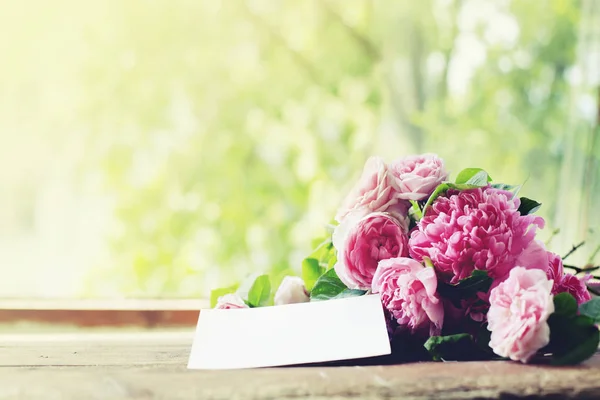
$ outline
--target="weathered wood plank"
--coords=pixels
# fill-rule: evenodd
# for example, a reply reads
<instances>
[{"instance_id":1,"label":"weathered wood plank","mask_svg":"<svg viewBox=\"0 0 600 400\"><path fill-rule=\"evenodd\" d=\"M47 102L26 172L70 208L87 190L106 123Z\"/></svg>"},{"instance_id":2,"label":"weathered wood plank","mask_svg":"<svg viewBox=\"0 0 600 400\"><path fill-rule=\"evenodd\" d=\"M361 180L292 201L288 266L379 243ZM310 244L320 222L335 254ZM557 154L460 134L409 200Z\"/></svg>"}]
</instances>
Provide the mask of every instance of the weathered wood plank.
<instances>
[{"instance_id":1,"label":"weathered wood plank","mask_svg":"<svg viewBox=\"0 0 600 400\"><path fill-rule=\"evenodd\" d=\"M193 331L177 332L82 333L56 334L4 335L0 335L0 366L112 366L171 365L186 365L193 338Z\"/></svg>"},{"instance_id":2,"label":"weathered wood plank","mask_svg":"<svg viewBox=\"0 0 600 400\"><path fill-rule=\"evenodd\" d=\"M515 398L590 399L600 398L600 356L581 366L565 368L542 366L528 366L508 362L424 363L390 366L348 367L299 367L262 369L235 371L187 371L185 367L192 337L191 332L176 333L104 334L86 335L0 336L0 399L188 399L193 398L210 400L221 399L415 399L511 399Z\"/></svg>"},{"instance_id":3,"label":"weathered wood plank","mask_svg":"<svg viewBox=\"0 0 600 400\"><path fill-rule=\"evenodd\" d=\"M98 299L32 299L28 298L22 299L10 299L2 298L0 301L0 310L114 310L121 311L125 310L134 311L167 311L182 310L197 311L210 306L210 301L206 299Z\"/></svg>"},{"instance_id":4,"label":"weathered wood plank","mask_svg":"<svg viewBox=\"0 0 600 400\"><path fill-rule=\"evenodd\" d=\"M198 318L199 310L209 307L208 300L139 300L135 299L115 300L91 300L79 299L73 300L17 299L0 299L0 323L30 322L55 326L60 325L71 325L83 327L113 327L134 326L142 328L185 326L195 326Z\"/></svg>"}]
</instances>

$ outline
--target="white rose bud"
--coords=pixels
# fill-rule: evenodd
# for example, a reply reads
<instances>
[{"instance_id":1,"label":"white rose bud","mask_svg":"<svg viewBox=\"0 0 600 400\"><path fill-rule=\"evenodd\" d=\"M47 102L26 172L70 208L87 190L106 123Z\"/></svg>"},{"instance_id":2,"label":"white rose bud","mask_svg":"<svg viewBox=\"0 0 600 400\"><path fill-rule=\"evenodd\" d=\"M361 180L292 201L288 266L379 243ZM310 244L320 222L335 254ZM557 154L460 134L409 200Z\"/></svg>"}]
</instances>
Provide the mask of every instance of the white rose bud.
<instances>
[{"instance_id":1,"label":"white rose bud","mask_svg":"<svg viewBox=\"0 0 600 400\"><path fill-rule=\"evenodd\" d=\"M304 282L300 277L286 276L281 283L274 297L274 304L277 305L300 303L308 302L310 299L305 287Z\"/></svg>"}]
</instances>

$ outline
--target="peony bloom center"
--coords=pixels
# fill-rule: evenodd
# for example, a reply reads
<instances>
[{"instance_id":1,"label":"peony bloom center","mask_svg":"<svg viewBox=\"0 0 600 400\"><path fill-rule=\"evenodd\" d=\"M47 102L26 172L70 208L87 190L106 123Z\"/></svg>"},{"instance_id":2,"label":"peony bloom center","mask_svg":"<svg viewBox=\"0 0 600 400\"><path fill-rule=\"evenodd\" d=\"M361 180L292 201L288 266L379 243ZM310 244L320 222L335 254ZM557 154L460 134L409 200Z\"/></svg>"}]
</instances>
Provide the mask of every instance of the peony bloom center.
<instances>
[{"instance_id":1,"label":"peony bloom center","mask_svg":"<svg viewBox=\"0 0 600 400\"><path fill-rule=\"evenodd\" d=\"M535 227L543 227L544 223L542 217L530 216L521 216L518 211L519 199L513 199L511 193L490 188L480 188L461 191L450 190L446 195L437 199L421 221L417 230L413 231L409 243L411 257L421 262L425 256L430 258L444 281L454 284L470 276L474 269L485 270L493 278L503 279L515 265L518 258L534 240Z\"/></svg>"}]
</instances>

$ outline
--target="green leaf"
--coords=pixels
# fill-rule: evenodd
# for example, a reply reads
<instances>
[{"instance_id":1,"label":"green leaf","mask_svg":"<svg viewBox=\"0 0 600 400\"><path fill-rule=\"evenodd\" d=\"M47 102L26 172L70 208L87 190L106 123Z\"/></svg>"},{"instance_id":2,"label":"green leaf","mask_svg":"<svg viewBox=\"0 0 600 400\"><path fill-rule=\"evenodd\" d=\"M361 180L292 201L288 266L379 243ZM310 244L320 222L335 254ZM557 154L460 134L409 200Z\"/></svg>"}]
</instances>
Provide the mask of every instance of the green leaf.
<instances>
[{"instance_id":1,"label":"green leaf","mask_svg":"<svg viewBox=\"0 0 600 400\"><path fill-rule=\"evenodd\" d=\"M429 257L423 257L423 262L426 268L427 267L434 268L434 267L433 263Z\"/></svg>"},{"instance_id":2,"label":"green leaf","mask_svg":"<svg viewBox=\"0 0 600 400\"><path fill-rule=\"evenodd\" d=\"M311 244L313 249L315 249L315 250L319 248L323 245L325 245L331 241L330 237L319 237L311 240Z\"/></svg>"},{"instance_id":3,"label":"green leaf","mask_svg":"<svg viewBox=\"0 0 600 400\"><path fill-rule=\"evenodd\" d=\"M256 279L252 285L248 293L248 303L250 307L258 307L267 305L270 296L271 290L270 280L268 275L259 275Z\"/></svg>"},{"instance_id":4,"label":"green leaf","mask_svg":"<svg viewBox=\"0 0 600 400\"><path fill-rule=\"evenodd\" d=\"M519 211L521 215L528 215L536 212L540 208L542 204L534 200L525 197L521 197L520 199L521 203L518 210Z\"/></svg>"},{"instance_id":5,"label":"green leaf","mask_svg":"<svg viewBox=\"0 0 600 400\"><path fill-rule=\"evenodd\" d=\"M578 310L577 303L576 299L570 294L565 292L555 295L553 300L555 309L554 313L560 315L568 317L576 315Z\"/></svg>"},{"instance_id":6,"label":"green leaf","mask_svg":"<svg viewBox=\"0 0 600 400\"><path fill-rule=\"evenodd\" d=\"M337 257L334 253L329 259L328 264L326 268L327 270L331 270L335 265L337 262Z\"/></svg>"},{"instance_id":7,"label":"green leaf","mask_svg":"<svg viewBox=\"0 0 600 400\"><path fill-rule=\"evenodd\" d=\"M456 306L460 307L461 300L475 297L478 292L488 292L492 283L492 278L489 277L486 271L474 270L471 276L462 280L458 284L453 285L440 282L438 285L438 292L440 296L449 300Z\"/></svg>"},{"instance_id":8,"label":"green leaf","mask_svg":"<svg viewBox=\"0 0 600 400\"><path fill-rule=\"evenodd\" d=\"M311 300L328 300L334 298L348 288L341 282L334 269L330 269L318 279L313 288L311 292Z\"/></svg>"},{"instance_id":9,"label":"green leaf","mask_svg":"<svg viewBox=\"0 0 600 400\"><path fill-rule=\"evenodd\" d=\"M223 288L218 288L211 291L210 299L210 303L211 309L215 307L219 298L227 294L235 293L238 288L239 285L236 284L231 286Z\"/></svg>"},{"instance_id":10,"label":"green leaf","mask_svg":"<svg viewBox=\"0 0 600 400\"><path fill-rule=\"evenodd\" d=\"M448 183L448 185L449 189L462 190L467 190L479 188L481 186L469 184L462 184Z\"/></svg>"},{"instance_id":11,"label":"green leaf","mask_svg":"<svg viewBox=\"0 0 600 400\"><path fill-rule=\"evenodd\" d=\"M598 347L600 340L600 332L597 330L590 330L588 336L579 345L572 349L565 355L553 358L552 364L557 365L576 365L588 359L594 355L598 349Z\"/></svg>"},{"instance_id":12,"label":"green leaf","mask_svg":"<svg viewBox=\"0 0 600 400\"><path fill-rule=\"evenodd\" d=\"M244 301L251 307L260 307L268 304L270 296L271 288L270 280L268 275L261 275L256 273L251 275L243 281L242 285L237 290L237 292Z\"/></svg>"},{"instance_id":13,"label":"green leaf","mask_svg":"<svg viewBox=\"0 0 600 400\"><path fill-rule=\"evenodd\" d=\"M579 334L580 340L575 345L564 352L555 354L552 360L552 364L557 365L576 365L586 360L592 356L597 352L600 341L600 333L596 326L589 326L585 327L581 327L582 333Z\"/></svg>"},{"instance_id":14,"label":"green leaf","mask_svg":"<svg viewBox=\"0 0 600 400\"><path fill-rule=\"evenodd\" d=\"M425 216L428 209L436 199L444 194L450 188L448 183L443 183L439 185L438 185L434 191L430 196L425 205L423 208L422 215Z\"/></svg>"},{"instance_id":15,"label":"green leaf","mask_svg":"<svg viewBox=\"0 0 600 400\"><path fill-rule=\"evenodd\" d=\"M579 363L593 355L596 351L598 346L599 334L598 329L594 323L593 319L583 315L570 316L566 316L562 314L553 313L548 320L550 331L550 344L542 351L552 353L552 363L558 365L570 365Z\"/></svg>"},{"instance_id":16,"label":"green leaf","mask_svg":"<svg viewBox=\"0 0 600 400\"><path fill-rule=\"evenodd\" d=\"M478 186L480 187L487 186L491 179L488 174L484 171L481 171L477 173L466 182L465 183L465 184Z\"/></svg>"},{"instance_id":17,"label":"green leaf","mask_svg":"<svg viewBox=\"0 0 600 400\"><path fill-rule=\"evenodd\" d=\"M305 286L308 291L311 291L318 278L327 270L319 265L319 260L314 258L305 258L302 263L302 279L304 280Z\"/></svg>"},{"instance_id":18,"label":"green leaf","mask_svg":"<svg viewBox=\"0 0 600 400\"><path fill-rule=\"evenodd\" d=\"M331 238L331 236L323 241L322 239L319 243L320 243L315 249L307 258L311 258L317 260L320 267L324 268L327 270L331 268L336 262L336 250L333 245Z\"/></svg>"},{"instance_id":19,"label":"green leaf","mask_svg":"<svg viewBox=\"0 0 600 400\"><path fill-rule=\"evenodd\" d=\"M471 184L479 186L483 186L487 185L487 182L491 182L491 178L483 169L479 168L466 168L461 171L457 176L454 183L461 184ZM483 183L479 184L482 180L483 178Z\"/></svg>"},{"instance_id":20,"label":"green leaf","mask_svg":"<svg viewBox=\"0 0 600 400\"><path fill-rule=\"evenodd\" d=\"M327 256L327 255L333 246L332 241L330 236L329 238L328 238L324 240L319 240L319 244L317 245L313 251L307 258L313 258L319 260Z\"/></svg>"},{"instance_id":21,"label":"green leaf","mask_svg":"<svg viewBox=\"0 0 600 400\"><path fill-rule=\"evenodd\" d=\"M412 205L411 209L414 216L416 220L420 220L422 218L423 214L418 202L413 200L410 200L411 205Z\"/></svg>"},{"instance_id":22,"label":"green leaf","mask_svg":"<svg viewBox=\"0 0 600 400\"><path fill-rule=\"evenodd\" d=\"M492 184L491 187L497 189L511 192L513 193L513 197L516 196L522 187L522 185L512 185L500 183L496 183L498 184Z\"/></svg>"},{"instance_id":23,"label":"green leaf","mask_svg":"<svg viewBox=\"0 0 600 400\"><path fill-rule=\"evenodd\" d=\"M331 299L337 299L353 297L357 297L365 295L367 292L366 290L352 289L344 289L344 290L334 297Z\"/></svg>"},{"instance_id":24,"label":"green leaf","mask_svg":"<svg viewBox=\"0 0 600 400\"><path fill-rule=\"evenodd\" d=\"M425 342L424 346L432 357L434 361L458 361L479 360L488 358L491 356L486 354L478 348L470 334L464 333L445 336L432 336Z\"/></svg>"},{"instance_id":25,"label":"green leaf","mask_svg":"<svg viewBox=\"0 0 600 400\"><path fill-rule=\"evenodd\" d=\"M579 310L580 314L587 316L592 319L596 323L600 323L600 297L595 297L587 302L580 305Z\"/></svg>"},{"instance_id":26,"label":"green leaf","mask_svg":"<svg viewBox=\"0 0 600 400\"><path fill-rule=\"evenodd\" d=\"M495 354L491 348L490 348L489 344L491 340L491 331L487 330L489 324L485 323L479 327L475 341L478 347L484 352L491 355L495 356Z\"/></svg>"}]
</instances>

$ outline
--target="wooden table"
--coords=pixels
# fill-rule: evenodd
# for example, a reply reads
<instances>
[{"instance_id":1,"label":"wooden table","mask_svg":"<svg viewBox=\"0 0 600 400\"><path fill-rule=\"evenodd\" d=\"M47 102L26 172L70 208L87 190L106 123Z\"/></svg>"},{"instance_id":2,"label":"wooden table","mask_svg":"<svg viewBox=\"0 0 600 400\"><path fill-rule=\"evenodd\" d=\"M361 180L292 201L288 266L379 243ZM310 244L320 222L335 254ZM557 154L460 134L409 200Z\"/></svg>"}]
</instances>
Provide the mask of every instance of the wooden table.
<instances>
[{"instance_id":1,"label":"wooden table","mask_svg":"<svg viewBox=\"0 0 600 400\"><path fill-rule=\"evenodd\" d=\"M507 362L425 363L391 366L347 367L304 367L276 368L236 371L187 371L186 365L193 332L145 332L0 335L0 399L205 399L357 399L473 399L502 398L600 399L600 356L579 367L563 368L528 366Z\"/></svg>"}]
</instances>

